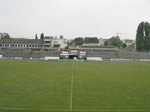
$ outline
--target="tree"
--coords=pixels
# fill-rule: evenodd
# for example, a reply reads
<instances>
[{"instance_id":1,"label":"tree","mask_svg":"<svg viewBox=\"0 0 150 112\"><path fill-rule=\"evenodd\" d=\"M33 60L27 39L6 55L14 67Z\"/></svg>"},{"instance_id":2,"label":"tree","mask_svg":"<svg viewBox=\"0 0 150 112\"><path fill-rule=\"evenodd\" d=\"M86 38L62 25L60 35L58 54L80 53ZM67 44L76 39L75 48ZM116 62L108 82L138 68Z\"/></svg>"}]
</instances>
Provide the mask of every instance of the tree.
<instances>
[{"instance_id":1,"label":"tree","mask_svg":"<svg viewBox=\"0 0 150 112\"><path fill-rule=\"evenodd\" d=\"M40 38L40 39L44 39L44 33L41 33Z\"/></svg>"},{"instance_id":2,"label":"tree","mask_svg":"<svg viewBox=\"0 0 150 112\"><path fill-rule=\"evenodd\" d=\"M96 37L86 37L85 36L84 43L99 43L99 39Z\"/></svg>"},{"instance_id":3,"label":"tree","mask_svg":"<svg viewBox=\"0 0 150 112\"><path fill-rule=\"evenodd\" d=\"M108 46L109 43L111 43L109 39L107 40L105 40L104 45L104 46Z\"/></svg>"},{"instance_id":4,"label":"tree","mask_svg":"<svg viewBox=\"0 0 150 112\"><path fill-rule=\"evenodd\" d=\"M141 22L138 27L136 37L136 47L137 51L144 51L144 24L146 23L142 22Z\"/></svg>"},{"instance_id":5,"label":"tree","mask_svg":"<svg viewBox=\"0 0 150 112\"><path fill-rule=\"evenodd\" d=\"M76 44L74 45L82 45L83 43L83 38L82 37L78 37L76 38L71 42L74 43Z\"/></svg>"},{"instance_id":6,"label":"tree","mask_svg":"<svg viewBox=\"0 0 150 112\"><path fill-rule=\"evenodd\" d=\"M127 46L126 43L123 43L122 46L124 48L128 47Z\"/></svg>"},{"instance_id":7,"label":"tree","mask_svg":"<svg viewBox=\"0 0 150 112\"><path fill-rule=\"evenodd\" d=\"M67 45L65 48L65 49L69 49L70 43L68 40Z\"/></svg>"},{"instance_id":8,"label":"tree","mask_svg":"<svg viewBox=\"0 0 150 112\"><path fill-rule=\"evenodd\" d=\"M146 52L149 52L150 50L150 24L147 22L145 22L145 37L144 48Z\"/></svg>"},{"instance_id":9,"label":"tree","mask_svg":"<svg viewBox=\"0 0 150 112\"><path fill-rule=\"evenodd\" d=\"M37 33L35 36L36 41L38 38Z\"/></svg>"},{"instance_id":10,"label":"tree","mask_svg":"<svg viewBox=\"0 0 150 112\"><path fill-rule=\"evenodd\" d=\"M113 37L105 41L104 45L106 46L111 43L111 46L118 47L119 49L122 44L122 41L121 41L119 36L113 36Z\"/></svg>"},{"instance_id":11,"label":"tree","mask_svg":"<svg viewBox=\"0 0 150 112\"><path fill-rule=\"evenodd\" d=\"M76 45L82 45L84 43L99 43L99 39L96 37L84 37L86 38L80 37L78 37L74 39L71 43L71 45L75 44Z\"/></svg>"},{"instance_id":12,"label":"tree","mask_svg":"<svg viewBox=\"0 0 150 112\"><path fill-rule=\"evenodd\" d=\"M4 36L0 39L10 39L11 37L10 38L9 34L8 34Z\"/></svg>"},{"instance_id":13,"label":"tree","mask_svg":"<svg viewBox=\"0 0 150 112\"><path fill-rule=\"evenodd\" d=\"M144 51L149 52L150 50L150 24L147 22L141 22L138 27L137 29L136 40L136 47L137 51L144 52Z\"/></svg>"}]
</instances>

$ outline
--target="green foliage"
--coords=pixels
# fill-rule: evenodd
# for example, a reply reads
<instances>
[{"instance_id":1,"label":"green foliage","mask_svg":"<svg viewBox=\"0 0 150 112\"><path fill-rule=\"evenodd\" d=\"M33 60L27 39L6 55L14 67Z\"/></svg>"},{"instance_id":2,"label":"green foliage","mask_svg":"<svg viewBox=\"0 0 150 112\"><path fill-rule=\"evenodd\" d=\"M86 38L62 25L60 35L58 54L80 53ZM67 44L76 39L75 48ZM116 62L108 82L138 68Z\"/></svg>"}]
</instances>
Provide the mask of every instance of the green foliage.
<instances>
[{"instance_id":1,"label":"green foliage","mask_svg":"<svg viewBox=\"0 0 150 112\"><path fill-rule=\"evenodd\" d=\"M86 37L85 36L84 43L99 43L99 39L96 37Z\"/></svg>"},{"instance_id":2,"label":"green foliage","mask_svg":"<svg viewBox=\"0 0 150 112\"><path fill-rule=\"evenodd\" d=\"M65 48L65 49L69 49L70 43L68 40L67 45Z\"/></svg>"},{"instance_id":3,"label":"green foliage","mask_svg":"<svg viewBox=\"0 0 150 112\"><path fill-rule=\"evenodd\" d=\"M122 48L126 48L127 47L126 43L122 43Z\"/></svg>"},{"instance_id":4,"label":"green foliage","mask_svg":"<svg viewBox=\"0 0 150 112\"><path fill-rule=\"evenodd\" d=\"M104 45L104 46L108 46L108 43L110 43L110 40L105 40Z\"/></svg>"},{"instance_id":5,"label":"green foliage","mask_svg":"<svg viewBox=\"0 0 150 112\"><path fill-rule=\"evenodd\" d=\"M71 45L75 44L76 45L82 45L84 43L98 43L99 41L100 40L96 37L87 37L83 38L81 37L77 37L79 38L75 38L71 43Z\"/></svg>"},{"instance_id":6,"label":"green foliage","mask_svg":"<svg viewBox=\"0 0 150 112\"><path fill-rule=\"evenodd\" d=\"M83 38L81 37L77 37L79 38L75 38L73 42L76 44L74 45L82 45L83 43Z\"/></svg>"},{"instance_id":7,"label":"green foliage","mask_svg":"<svg viewBox=\"0 0 150 112\"><path fill-rule=\"evenodd\" d=\"M137 51L144 51L144 22L141 22L138 27L136 37L136 47Z\"/></svg>"},{"instance_id":8,"label":"green foliage","mask_svg":"<svg viewBox=\"0 0 150 112\"><path fill-rule=\"evenodd\" d=\"M69 44L74 45L72 44L78 45L82 45L83 44L83 40L84 40L82 37L78 37L76 38Z\"/></svg>"},{"instance_id":9,"label":"green foliage","mask_svg":"<svg viewBox=\"0 0 150 112\"><path fill-rule=\"evenodd\" d=\"M105 41L104 44L105 46L109 45L110 42L111 44L111 46L118 47L119 49L122 44L122 41L121 41L119 36L113 36L113 37Z\"/></svg>"},{"instance_id":10,"label":"green foliage","mask_svg":"<svg viewBox=\"0 0 150 112\"><path fill-rule=\"evenodd\" d=\"M146 51L149 52L150 50L150 24L147 22L141 22L138 27L137 29L136 40L136 47L137 51L144 52L142 51Z\"/></svg>"},{"instance_id":11,"label":"green foliage","mask_svg":"<svg viewBox=\"0 0 150 112\"><path fill-rule=\"evenodd\" d=\"M150 50L150 24L147 22L145 22L145 37L144 48L146 52L149 52Z\"/></svg>"},{"instance_id":12,"label":"green foliage","mask_svg":"<svg viewBox=\"0 0 150 112\"><path fill-rule=\"evenodd\" d=\"M69 49L69 46L66 46L65 49Z\"/></svg>"},{"instance_id":13,"label":"green foliage","mask_svg":"<svg viewBox=\"0 0 150 112\"><path fill-rule=\"evenodd\" d=\"M9 34L8 34L4 36L0 39L10 39L11 37L10 38Z\"/></svg>"},{"instance_id":14,"label":"green foliage","mask_svg":"<svg viewBox=\"0 0 150 112\"><path fill-rule=\"evenodd\" d=\"M40 39L44 39L44 33L41 33L40 38Z\"/></svg>"}]
</instances>

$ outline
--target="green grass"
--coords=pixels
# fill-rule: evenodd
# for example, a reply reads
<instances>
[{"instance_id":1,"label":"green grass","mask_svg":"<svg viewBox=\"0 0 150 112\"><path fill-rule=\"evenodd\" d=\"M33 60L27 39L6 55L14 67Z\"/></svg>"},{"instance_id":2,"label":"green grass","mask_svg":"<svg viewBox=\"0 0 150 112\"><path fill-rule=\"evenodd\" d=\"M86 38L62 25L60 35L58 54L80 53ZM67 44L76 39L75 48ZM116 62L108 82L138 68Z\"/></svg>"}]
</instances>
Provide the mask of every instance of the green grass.
<instances>
[{"instance_id":1,"label":"green grass","mask_svg":"<svg viewBox=\"0 0 150 112\"><path fill-rule=\"evenodd\" d=\"M74 112L81 112L88 111L92 112L95 110L107 110L111 112L111 110L120 110L120 112L124 110L132 110L132 112L139 110L139 112L143 110L146 112L150 111L150 63L146 62L75 62L74 65L73 77L73 81L72 108ZM0 112L63 112L69 112L70 106L71 91L72 69L73 62L61 62L39 61L30 61L0 60ZM19 108L24 108L27 110L21 109L16 109ZM48 109L57 109L55 110L46 110Z\"/></svg>"}]
</instances>

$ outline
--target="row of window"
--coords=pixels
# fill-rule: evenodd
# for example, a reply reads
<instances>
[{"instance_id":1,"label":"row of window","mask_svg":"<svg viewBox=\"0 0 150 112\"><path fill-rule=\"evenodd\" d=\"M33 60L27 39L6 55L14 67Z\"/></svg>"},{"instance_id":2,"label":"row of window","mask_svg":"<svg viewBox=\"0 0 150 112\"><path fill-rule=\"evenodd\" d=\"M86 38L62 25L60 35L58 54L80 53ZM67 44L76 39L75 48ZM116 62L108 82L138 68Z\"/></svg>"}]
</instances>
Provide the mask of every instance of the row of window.
<instances>
[{"instance_id":1,"label":"row of window","mask_svg":"<svg viewBox=\"0 0 150 112\"><path fill-rule=\"evenodd\" d=\"M114 52L116 50L98 50L92 49L88 49L88 51L97 52Z\"/></svg>"},{"instance_id":2,"label":"row of window","mask_svg":"<svg viewBox=\"0 0 150 112\"><path fill-rule=\"evenodd\" d=\"M24 48L40 48L44 46L42 45L32 45L18 44L0 44L0 47L13 47L17 48L15 47Z\"/></svg>"}]
</instances>

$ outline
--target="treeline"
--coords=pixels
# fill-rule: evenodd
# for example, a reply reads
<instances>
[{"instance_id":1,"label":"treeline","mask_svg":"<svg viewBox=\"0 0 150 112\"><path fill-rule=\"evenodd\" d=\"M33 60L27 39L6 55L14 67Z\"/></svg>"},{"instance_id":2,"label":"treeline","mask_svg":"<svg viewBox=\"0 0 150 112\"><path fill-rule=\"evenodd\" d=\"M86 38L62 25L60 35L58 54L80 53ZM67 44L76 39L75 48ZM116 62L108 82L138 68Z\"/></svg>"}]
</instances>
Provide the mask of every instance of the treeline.
<instances>
[{"instance_id":1,"label":"treeline","mask_svg":"<svg viewBox=\"0 0 150 112\"><path fill-rule=\"evenodd\" d=\"M44 39L44 33L41 33L40 35L40 39ZM38 35L36 33L35 35L35 39L38 39Z\"/></svg>"},{"instance_id":2,"label":"treeline","mask_svg":"<svg viewBox=\"0 0 150 112\"><path fill-rule=\"evenodd\" d=\"M113 36L112 38L105 40L104 45L105 46L113 46L118 48L123 47L121 48L125 48L128 46L126 44L121 41L119 36ZM82 45L84 43L99 43L99 39L96 37L87 37L83 38L81 37L77 37L79 38L75 38L71 43L71 45L75 44L76 45Z\"/></svg>"},{"instance_id":3,"label":"treeline","mask_svg":"<svg viewBox=\"0 0 150 112\"><path fill-rule=\"evenodd\" d=\"M147 22L141 22L138 27L137 29L136 40L136 47L137 51L142 52L149 52L150 50L150 24Z\"/></svg>"},{"instance_id":4,"label":"treeline","mask_svg":"<svg viewBox=\"0 0 150 112\"><path fill-rule=\"evenodd\" d=\"M7 34L3 36L2 35L1 39L9 39L12 38L8 35L10 34Z\"/></svg>"},{"instance_id":5,"label":"treeline","mask_svg":"<svg viewBox=\"0 0 150 112\"><path fill-rule=\"evenodd\" d=\"M113 36L113 37L105 41L104 44L106 46L113 46L119 48L126 48L127 47L126 43L123 43L123 42L120 38L119 36Z\"/></svg>"},{"instance_id":6,"label":"treeline","mask_svg":"<svg viewBox=\"0 0 150 112\"><path fill-rule=\"evenodd\" d=\"M78 37L74 39L70 44L72 45L73 44L78 45L82 45L84 43L99 43L99 39L96 37L84 37L86 38L80 37Z\"/></svg>"}]
</instances>

